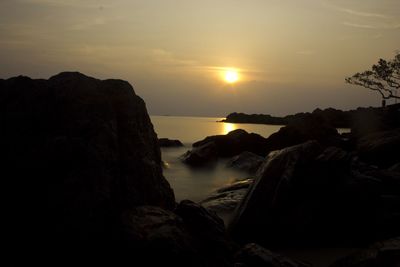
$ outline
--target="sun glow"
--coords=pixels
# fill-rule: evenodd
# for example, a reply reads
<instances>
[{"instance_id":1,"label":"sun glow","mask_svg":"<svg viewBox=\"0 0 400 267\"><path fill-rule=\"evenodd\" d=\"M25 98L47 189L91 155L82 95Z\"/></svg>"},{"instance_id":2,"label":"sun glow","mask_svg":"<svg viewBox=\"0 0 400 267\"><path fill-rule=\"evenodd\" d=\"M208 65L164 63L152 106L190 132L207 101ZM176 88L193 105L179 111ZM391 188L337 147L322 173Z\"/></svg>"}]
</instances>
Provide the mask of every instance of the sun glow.
<instances>
[{"instance_id":1,"label":"sun glow","mask_svg":"<svg viewBox=\"0 0 400 267\"><path fill-rule=\"evenodd\" d=\"M239 75L237 71L238 70L231 69L229 69L224 72L224 78L226 82L231 84L237 82L239 79Z\"/></svg>"}]
</instances>

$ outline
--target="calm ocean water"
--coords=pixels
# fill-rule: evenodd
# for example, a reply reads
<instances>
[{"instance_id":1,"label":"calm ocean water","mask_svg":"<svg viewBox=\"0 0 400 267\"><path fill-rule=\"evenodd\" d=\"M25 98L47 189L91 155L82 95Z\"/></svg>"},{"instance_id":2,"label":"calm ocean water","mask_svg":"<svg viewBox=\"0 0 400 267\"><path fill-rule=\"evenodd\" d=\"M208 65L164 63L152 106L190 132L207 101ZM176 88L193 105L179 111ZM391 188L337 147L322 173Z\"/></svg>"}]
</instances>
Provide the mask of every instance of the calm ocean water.
<instances>
[{"instance_id":1,"label":"calm ocean water","mask_svg":"<svg viewBox=\"0 0 400 267\"><path fill-rule=\"evenodd\" d=\"M202 170L196 169L192 169L180 162L179 157L191 148L192 143L201 140L210 135L226 134L231 131L237 129L243 129L249 132L257 133L265 137L267 137L278 130L283 126L271 125L243 124L223 123L217 122L224 118L202 117L184 117L162 116L151 116L152 123L159 138L165 137L172 139L179 139L185 146L181 148L162 148L162 157L167 166L164 169L164 175L171 185L174 190L177 201L184 199L190 199L194 201L199 201L205 198L215 190L238 179L245 178L249 175L225 167L226 160L219 162L215 168Z\"/></svg>"}]
</instances>

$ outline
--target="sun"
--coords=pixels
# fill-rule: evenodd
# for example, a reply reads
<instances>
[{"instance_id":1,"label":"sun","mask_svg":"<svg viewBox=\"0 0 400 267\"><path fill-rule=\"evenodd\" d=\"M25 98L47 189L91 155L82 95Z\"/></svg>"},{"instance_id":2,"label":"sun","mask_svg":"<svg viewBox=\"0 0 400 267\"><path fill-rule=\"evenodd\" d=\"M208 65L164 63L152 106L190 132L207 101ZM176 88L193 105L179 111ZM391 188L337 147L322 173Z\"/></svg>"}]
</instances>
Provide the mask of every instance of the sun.
<instances>
[{"instance_id":1,"label":"sun","mask_svg":"<svg viewBox=\"0 0 400 267\"><path fill-rule=\"evenodd\" d=\"M224 78L226 82L231 84L237 82L239 79L239 75L237 71L232 69L228 69L230 70L226 70L224 74Z\"/></svg>"}]
</instances>

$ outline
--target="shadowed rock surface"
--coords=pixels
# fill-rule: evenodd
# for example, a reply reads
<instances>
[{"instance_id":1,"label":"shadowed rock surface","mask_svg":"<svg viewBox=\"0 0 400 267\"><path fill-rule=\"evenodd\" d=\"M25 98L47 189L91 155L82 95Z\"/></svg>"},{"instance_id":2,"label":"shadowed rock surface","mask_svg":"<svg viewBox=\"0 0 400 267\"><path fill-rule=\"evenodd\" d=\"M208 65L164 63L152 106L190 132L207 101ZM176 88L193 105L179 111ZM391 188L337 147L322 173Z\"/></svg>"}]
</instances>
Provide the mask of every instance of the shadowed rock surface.
<instances>
[{"instance_id":1,"label":"shadowed rock surface","mask_svg":"<svg viewBox=\"0 0 400 267\"><path fill-rule=\"evenodd\" d=\"M311 267L311 265L301 262L290 259L289 258L270 251L254 243L251 243L246 245L240 250L236 253L235 258L235 267Z\"/></svg>"},{"instance_id":2,"label":"shadowed rock surface","mask_svg":"<svg viewBox=\"0 0 400 267\"><path fill-rule=\"evenodd\" d=\"M159 138L158 141L159 146L162 147L181 147L183 146L182 142L178 140L174 140L166 138Z\"/></svg>"},{"instance_id":3,"label":"shadowed rock surface","mask_svg":"<svg viewBox=\"0 0 400 267\"><path fill-rule=\"evenodd\" d=\"M232 213L234 210L243 199L254 180L253 178L243 180L239 181L225 187L219 189L213 193L205 199L200 202L204 207L211 211L221 214Z\"/></svg>"},{"instance_id":4,"label":"shadowed rock surface","mask_svg":"<svg viewBox=\"0 0 400 267\"><path fill-rule=\"evenodd\" d=\"M264 157L262 157L256 154L246 151L245 151L229 160L226 165L228 167L236 169L242 171L247 172L250 174L254 174L256 173L258 169L264 161Z\"/></svg>"},{"instance_id":5,"label":"shadowed rock surface","mask_svg":"<svg viewBox=\"0 0 400 267\"><path fill-rule=\"evenodd\" d=\"M337 244L341 245L362 244L387 237L399 235L399 229L395 225L399 223L400 207L394 203L399 200L400 190L396 178L389 174L385 175L364 164L360 163L347 152L339 148L331 147L324 149L315 141L310 141L305 143L270 153L265 164L261 167L256 179L238 208L231 227L233 235L241 242L257 242L264 245L283 246L300 246L316 244Z\"/></svg>"},{"instance_id":6,"label":"shadowed rock surface","mask_svg":"<svg viewBox=\"0 0 400 267\"><path fill-rule=\"evenodd\" d=\"M30 249L43 247L54 249L60 246L58 252L63 253L62 247L69 247L72 255L77 251L88 250L99 251L110 246L114 237L111 229L115 226L121 212L140 205L153 205L172 210L175 204L173 191L163 176L160 163L161 158L156 135L147 113L144 101L136 95L129 83L119 80L98 80L79 73L61 73L46 80L35 80L22 76L0 81L0 122L2 126L0 133L0 140L3 186L7 191L6 195L8 206L6 218L9 224L11 237L10 245L18 250ZM42 240L41 245L36 246L29 243L35 240Z\"/></svg>"},{"instance_id":7,"label":"shadowed rock surface","mask_svg":"<svg viewBox=\"0 0 400 267\"><path fill-rule=\"evenodd\" d=\"M400 236L389 240L387 240L373 244L372 246L366 249L361 250L336 261L330 267L400 267Z\"/></svg>"}]
</instances>

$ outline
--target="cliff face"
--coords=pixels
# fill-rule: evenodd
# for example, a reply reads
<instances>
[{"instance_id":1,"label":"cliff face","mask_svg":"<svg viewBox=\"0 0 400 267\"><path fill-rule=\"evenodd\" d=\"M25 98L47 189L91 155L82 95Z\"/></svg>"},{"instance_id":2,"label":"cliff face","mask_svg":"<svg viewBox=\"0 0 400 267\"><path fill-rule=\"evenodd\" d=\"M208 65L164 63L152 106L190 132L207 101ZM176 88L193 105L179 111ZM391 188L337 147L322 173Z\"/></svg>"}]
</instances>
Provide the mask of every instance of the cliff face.
<instances>
[{"instance_id":1,"label":"cliff face","mask_svg":"<svg viewBox=\"0 0 400 267\"><path fill-rule=\"evenodd\" d=\"M88 240L100 233L112 235L109 229L122 211L141 205L152 205L171 210L175 205L174 194L168 183L162 175L160 151L157 142L157 138L146 110L144 101L136 95L129 83L119 80L98 80L79 73L62 73L47 80L35 80L22 76L0 81L0 143L3 187L6 191L8 213L6 219L10 219L12 240L16 243L27 234L37 234L45 238L67 240L77 239Z\"/></svg>"}]
</instances>

